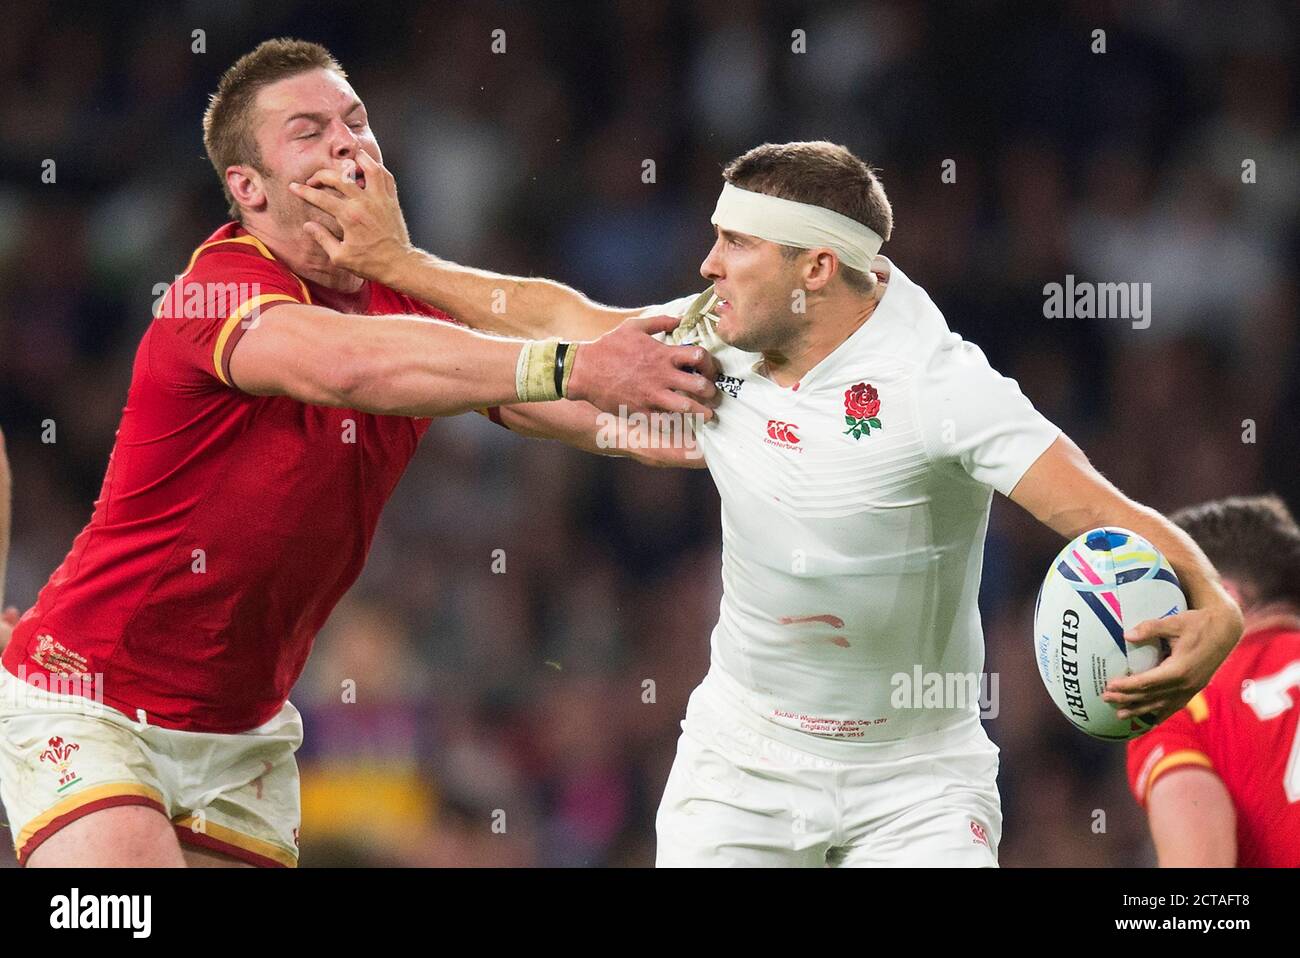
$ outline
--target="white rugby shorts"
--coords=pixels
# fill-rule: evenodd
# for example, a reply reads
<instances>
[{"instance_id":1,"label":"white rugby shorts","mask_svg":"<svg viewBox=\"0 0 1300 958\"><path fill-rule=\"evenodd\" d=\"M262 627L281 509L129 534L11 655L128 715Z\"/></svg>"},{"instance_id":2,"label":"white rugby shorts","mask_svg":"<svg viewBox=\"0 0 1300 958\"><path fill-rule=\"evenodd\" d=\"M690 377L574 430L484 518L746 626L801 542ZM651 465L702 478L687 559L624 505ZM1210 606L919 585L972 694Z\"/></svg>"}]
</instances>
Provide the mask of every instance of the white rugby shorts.
<instances>
[{"instance_id":1,"label":"white rugby shorts","mask_svg":"<svg viewBox=\"0 0 1300 958\"><path fill-rule=\"evenodd\" d=\"M773 727L726 692L725 680L711 673L691 696L676 755L657 815L657 867L735 866L740 867L996 867L1002 820L996 780L1000 754L975 715L956 727L892 742L871 743L838 741Z\"/></svg>"},{"instance_id":2,"label":"white rugby shorts","mask_svg":"<svg viewBox=\"0 0 1300 958\"><path fill-rule=\"evenodd\" d=\"M137 722L119 711L81 695L60 694L28 684L0 666L0 794L20 865L46 839L73 821L99 809L121 805L143 805L157 809L169 819L181 844L214 850L261 867L296 867L300 806L299 776L294 753L301 744L303 732L299 711L289 702L266 724L239 734L223 734L172 730Z\"/></svg>"}]
</instances>

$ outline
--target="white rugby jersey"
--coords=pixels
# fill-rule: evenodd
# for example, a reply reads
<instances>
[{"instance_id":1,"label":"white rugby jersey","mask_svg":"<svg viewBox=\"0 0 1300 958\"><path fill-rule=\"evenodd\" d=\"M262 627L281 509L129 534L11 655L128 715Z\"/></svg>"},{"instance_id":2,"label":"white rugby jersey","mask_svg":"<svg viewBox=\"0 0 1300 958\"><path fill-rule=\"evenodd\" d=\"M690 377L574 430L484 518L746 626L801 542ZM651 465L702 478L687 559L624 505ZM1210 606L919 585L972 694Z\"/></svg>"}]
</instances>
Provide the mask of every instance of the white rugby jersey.
<instances>
[{"instance_id":1,"label":"white rugby jersey","mask_svg":"<svg viewBox=\"0 0 1300 958\"><path fill-rule=\"evenodd\" d=\"M1014 382L992 370L981 350L951 331L929 295L882 256L872 266L887 277L887 289L870 318L791 388L782 387L764 376L762 355L732 348L717 337L710 290L644 312L684 316L669 341L705 345L721 365L723 402L696 436L722 499L723 597L711 644L711 678L753 712L780 726L830 738L871 742L894 740L979 720L977 695L949 696L938 709L923 689L954 686L951 674L980 676L985 652L977 604L984 543L993 489L1008 495L1029 466L1051 445L1060 431L1033 408Z\"/></svg>"}]
</instances>

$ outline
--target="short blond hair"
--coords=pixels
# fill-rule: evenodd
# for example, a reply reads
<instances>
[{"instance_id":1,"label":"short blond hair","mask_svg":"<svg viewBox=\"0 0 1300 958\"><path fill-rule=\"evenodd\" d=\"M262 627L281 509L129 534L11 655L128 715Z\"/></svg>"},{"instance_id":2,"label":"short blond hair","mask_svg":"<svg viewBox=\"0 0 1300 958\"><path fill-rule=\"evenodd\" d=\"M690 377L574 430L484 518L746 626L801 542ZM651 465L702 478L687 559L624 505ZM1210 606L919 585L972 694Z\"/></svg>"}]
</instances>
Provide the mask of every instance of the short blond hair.
<instances>
[{"instance_id":1,"label":"short blond hair","mask_svg":"<svg viewBox=\"0 0 1300 958\"><path fill-rule=\"evenodd\" d=\"M347 74L329 51L319 44L292 38L266 40L239 59L223 74L204 114L203 127L205 149L220 179L232 219L242 220L241 211L230 190L225 175L228 166L248 165L266 175L254 131L255 121L253 106L258 92L264 87L279 80L315 69L328 69L346 80Z\"/></svg>"}]
</instances>

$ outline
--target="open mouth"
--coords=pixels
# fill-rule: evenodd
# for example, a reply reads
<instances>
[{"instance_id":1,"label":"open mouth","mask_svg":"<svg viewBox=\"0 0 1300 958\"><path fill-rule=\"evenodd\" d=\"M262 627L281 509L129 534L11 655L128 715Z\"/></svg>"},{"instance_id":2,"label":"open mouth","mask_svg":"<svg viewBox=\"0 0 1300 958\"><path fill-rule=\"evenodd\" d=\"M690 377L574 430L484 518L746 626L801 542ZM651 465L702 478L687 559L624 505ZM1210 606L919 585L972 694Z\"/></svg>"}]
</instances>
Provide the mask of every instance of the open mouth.
<instances>
[{"instance_id":1,"label":"open mouth","mask_svg":"<svg viewBox=\"0 0 1300 958\"><path fill-rule=\"evenodd\" d=\"M351 159L347 159L343 161L340 173L343 179L355 182L357 186L363 189L365 188L365 176L360 164Z\"/></svg>"}]
</instances>

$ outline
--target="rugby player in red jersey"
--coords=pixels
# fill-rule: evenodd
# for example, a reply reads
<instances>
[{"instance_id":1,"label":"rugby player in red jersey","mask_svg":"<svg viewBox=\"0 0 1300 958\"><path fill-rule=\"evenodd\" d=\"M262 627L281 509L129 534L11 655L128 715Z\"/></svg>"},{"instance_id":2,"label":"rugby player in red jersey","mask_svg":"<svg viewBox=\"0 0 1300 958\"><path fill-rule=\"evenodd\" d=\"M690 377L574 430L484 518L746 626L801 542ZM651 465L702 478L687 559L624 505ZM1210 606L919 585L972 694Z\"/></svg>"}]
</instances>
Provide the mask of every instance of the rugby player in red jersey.
<instances>
[{"instance_id":1,"label":"rugby player in red jersey","mask_svg":"<svg viewBox=\"0 0 1300 958\"><path fill-rule=\"evenodd\" d=\"M1128 745L1128 773L1133 794L1146 809L1159 863L1162 867L1300 867L1300 529L1278 496L1229 498L1182 510L1169 517L1193 538L1221 573L1224 585L1244 611L1244 635L1207 685L1181 711Z\"/></svg>"},{"instance_id":2,"label":"rugby player in red jersey","mask_svg":"<svg viewBox=\"0 0 1300 958\"><path fill-rule=\"evenodd\" d=\"M601 408L711 415L713 364L701 348L665 346L649 334L675 327L677 318L631 319L590 343L524 342L473 332L431 306L331 265L311 231L341 232L338 223L289 191L289 184L325 167L355 177L360 154L382 159L364 107L328 50L300 40L265 42L226 71L204 117L205 145L225 190L233 219L201 244L159 305L136 354L126 405L94 515L12 635L0 667L0 791L20 863L36 866L295 865L300 789L294 754L303 737L300 717L287 698L320 627L362 568L378 517L433 417L529 402L533 425L553 417L545 432L594 451L594 423ZM625 314L608 309L602 332Z\"/></svg>"}]
</instances>

